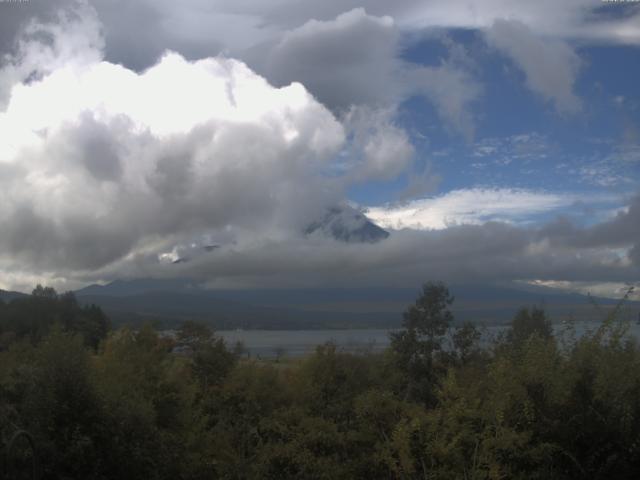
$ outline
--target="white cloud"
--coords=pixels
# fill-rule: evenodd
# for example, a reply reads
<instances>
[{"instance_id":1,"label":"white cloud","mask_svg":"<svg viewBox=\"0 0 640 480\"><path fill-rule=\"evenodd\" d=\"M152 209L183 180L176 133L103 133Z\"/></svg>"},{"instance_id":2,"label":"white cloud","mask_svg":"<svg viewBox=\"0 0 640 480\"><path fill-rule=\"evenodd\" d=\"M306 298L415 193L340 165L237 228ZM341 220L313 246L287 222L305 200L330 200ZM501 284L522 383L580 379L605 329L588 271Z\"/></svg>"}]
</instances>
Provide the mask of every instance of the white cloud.
<instances>
[{"instance_id":1,"label":"white cloud","mask_svg":"<svg viewBox=\"0 0 640 480\"><path fill-rule=\"evenodd\" d=\"M578 40L588 43L618 43L634 45L640 44L640 14L637 10L627 10L625 15L611 15L620 5L580 0L565 0L561 2L554 0L540 0L533 2L515 2L511 0L458 0L443 2L436 0L428 0L415 3L407 8L403 8L406 4L399 6L395 16L401 24L408 28L420 28L437 27L486 29L499 19L508 19L523 23L538 36L569 40Z\"/></svg>"},{"instance_id":2,"label":"white cloud","mask_svg":"<svg viewBox=\"0 0 640 480\"><path fill-rule=\"evenodd\" d=\"M17 268L28 271L77 271L97 269L138 252L174 245L192 236L230 227L246 232L277 235L297 230L335 199L331 188L318 174L344 145L344 127L298 83L276 89L238 60L214 57L191 63L176 53L166 54L158 64L141 74L101 60L67 61L64 48L38 80L14 85L5 111L0 111L0 138L4 138L0 151L0 269ZM12 64L22 69L21 60L29 61L41 45L25 42ZM65 44L64 30L50 32L64 38L53 45Z\"/></svg>"},{"instance_id":3,"label":"white cloud","mask_svg":"<svg viewBox=\"0 0 640 480\"><path fill-rule=\"evenodd\" d=\"M629 288L635 284L635 289L631 293L629 297L630 300L640 301L640 294L637 283L607 282L562 281L558 281L550 280L546 281L540 280L534 280L526 283L533 285L547 287L585 295L589 294L598 297L607 297L620 299L629 292Z\"/></svg>"},{"instance_id":4,"label":"white cloud","mask_svg":"<svg viewBox=\"0 0 640 480\"><path fill-rule=\"evenodd\" d=\"M366 107L352 107L344 119L344 123L351 138L348 151L343 152L348 159L348 163L342 167L347 170L347 181L388 180L395 178L409 167L415 152L410 140L405 131L394 124L393 119L396 112L386 109L374 109Z\"/></svg>"},{"instance_id":5,"label":"white cloud","mask_svg":"<svg viewBox=\"0 0 640 480\"><path fill-rule=\"evenodd\" d=\"M451 191L438 197L412 201L404 205L396 206L368 208L367 215L379 224L387 228L397 229L438 230L457 225L472 224L478 225L490 221L516 222L524 220L532 215L556 210L573 204L576 200L575 196L514 189L489 189L474 188Z\"/></svg>"},{"instance_id":6,"label":"white cloud","mask_svg":"<svg viewBox=\"0 0 640 480\"><path fill-rule=\"evenodd\" d=\"M577 173L583 182L602 187L614 187L633 182L628 178L616 173L613 167L605 162L601 162L603 163L586 165L580 167L576 170L572 170L568 172L573 174Z\"/></svg>"},{"instance_id":7,"label":"white cloud","mask_svg":"<svg viewBox=\"0 0 640 480\"><path fill-rule=\"evenodd\" d=\"M5 106L13 86L27 80L35 80L64 66L79 66L93 64L101 58L104 42L101 32L101 26L94 9L86 4L80 3L73 12L65 9L58 10L56 22L41 23L32 19L25 25L21 34L17 39L15 51L12 55L6 54L0 63L0 108Z\"/></svg>"},{"instance_id":8,"label":"white cloud","mask_svg":"<svg viewBox=\"0 0 640 480\"><path fill-rule=\"evenodd\" d=\"M547 137L536 132L529 133L523 133L501 138L495 137L484 138L477 142L473 147L473 157L480 158L491 159L495 162L501 164L508 164L515 161L525 163L546 158L558 148L550 142Z\"/></svg>"}]
</instances>

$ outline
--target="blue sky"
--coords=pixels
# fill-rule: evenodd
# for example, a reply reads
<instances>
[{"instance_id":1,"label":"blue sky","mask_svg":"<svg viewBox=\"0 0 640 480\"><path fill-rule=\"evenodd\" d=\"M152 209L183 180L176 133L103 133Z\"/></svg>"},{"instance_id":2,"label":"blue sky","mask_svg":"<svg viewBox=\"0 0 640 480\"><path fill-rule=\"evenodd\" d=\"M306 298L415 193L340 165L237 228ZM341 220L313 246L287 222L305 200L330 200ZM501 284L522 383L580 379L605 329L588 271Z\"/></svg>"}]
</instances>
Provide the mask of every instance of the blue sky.
<instances>
[{"instance_id":1,"label":"blue sky","mask_svg":"<svg viewBox=\"0 0 640 480\"><path fill-rule=\"evenodd\" d=\"M481 34L473 30L454 30L440 34L447 39L453 39L468 49L478 82L482 84L483 92L470 108L476 118L474 138L467 139L441 123L432 105L423 98L415 96L403 102L398 111L399 121L410 135L416 150L416 170L422 169L427 163L442 179L433 194L471 187L532 189L560 193L580 193L584 196L617 193L622 197L638 191L640 176L640 48L625 46L580 46L577 51L583 63L576 77L574 91L583 104L582 111L572 114L559 114L552 104L527 88L523 72L508 58L483 44ZM399 201L397 195L407 184L407 175L391 182L359 185L350 192L354 201L365 204L376 204ZM446 47L438 37L411 41L403 51L403 58L411 62L426 65L435 65L448 54Z\"/></svg>"}]
</instances>

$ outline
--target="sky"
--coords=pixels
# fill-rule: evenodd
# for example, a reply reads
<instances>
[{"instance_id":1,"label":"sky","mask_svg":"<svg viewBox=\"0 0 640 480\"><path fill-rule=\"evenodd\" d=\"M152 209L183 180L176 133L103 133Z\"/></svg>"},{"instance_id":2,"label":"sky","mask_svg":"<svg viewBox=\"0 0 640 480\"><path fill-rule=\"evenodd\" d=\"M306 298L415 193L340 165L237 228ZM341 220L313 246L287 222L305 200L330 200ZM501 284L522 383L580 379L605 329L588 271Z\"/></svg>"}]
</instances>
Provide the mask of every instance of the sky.
<instances>
[{"instance_id":1,"label":"sky","mask_svg":"<svg viewBox=\"0 0 640 480\"><path fill-rule=\"evenodd\" d=\"M0 288L28 291L38 282L63 290L123 278L189 278L211 288L318 286L415 286L429 280L486 283L525 282L614 296L640 280L640 3L596 1L430 0L260 0L94 0L0 0ZM307 229L335 207L343 208L345 224L359 222L351 213L360 211L392 235L373 244L341 241Z\"/></svg>"}]
</instances>

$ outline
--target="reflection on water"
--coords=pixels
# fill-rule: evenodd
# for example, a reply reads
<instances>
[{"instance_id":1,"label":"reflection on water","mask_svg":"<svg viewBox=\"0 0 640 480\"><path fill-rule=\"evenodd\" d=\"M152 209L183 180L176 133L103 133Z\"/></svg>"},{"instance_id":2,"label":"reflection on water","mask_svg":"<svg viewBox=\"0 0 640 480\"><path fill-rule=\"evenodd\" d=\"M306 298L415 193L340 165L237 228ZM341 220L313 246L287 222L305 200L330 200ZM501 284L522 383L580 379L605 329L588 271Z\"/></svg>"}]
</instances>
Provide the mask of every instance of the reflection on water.
<instances>
[{"instance_id":1,"label":"reflection on water","mask_svg":"<svg viewBox=\"0 0 640 480\"><path fill-rule=\"evenodd\" d=\"M221 331L215 332L224 338L228 345L232 347L239 341L243 343L246 350L250 355L265 358L280 356L297 357L312 353L318 345L328 342L333 342L343 351L353 352L369 350L374 351L381 351L389 345L389 329L346 329L344 330L235 330ZM576 338L588 331L594 332L601 324L597 322L575 322L571 324L554 324L554 330L557 338L569 336L571 325ZM483 345L487 346L508 327L502 326L481 327ZM640 339L640 326L636 323L629 323L629 334Z\"/></svg>"}]
</instances>

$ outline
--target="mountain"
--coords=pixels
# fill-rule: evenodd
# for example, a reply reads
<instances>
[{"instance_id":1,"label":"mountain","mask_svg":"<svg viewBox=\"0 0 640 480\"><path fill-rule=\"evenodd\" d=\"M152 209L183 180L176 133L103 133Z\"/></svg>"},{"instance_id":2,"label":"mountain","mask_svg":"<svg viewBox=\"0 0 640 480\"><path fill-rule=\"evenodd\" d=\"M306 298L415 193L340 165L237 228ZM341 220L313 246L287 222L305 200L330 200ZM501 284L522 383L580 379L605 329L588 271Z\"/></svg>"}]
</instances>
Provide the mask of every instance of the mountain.
<instances>
[{"instance_id":1,"label":"mountain","mask_svg":"<svg viewBox=\"0 0 640 480\"><path fill-rule=\"evenodd\" d=\"M77 296L107 295L108 296L126 296L149 292L168 291L178 292L192 290L195 288L187 279L134 279L132 280L116 280L106 285L93 284L75 291Z\"/></svg>"},{"instance_id":2,"label":"mountain","mask_svg":"<svg viewBox=\"0 0 640 480\"><path fill-rule=\"evenodd\" d=\"M309 236L318 232L326 236L331 237L337 240L350 243L374 243L388 238L390 234L367 218L367 217L356 209L348 205L344 205L339 207L330 207L321 220L314 222L307 226L304 233Z\"/></svg>"},{"instance_id":3,"label":"mountain","mask_svg":"<svg viewBox=\"0 0 640 480\"><path fill-rule=\"evenodd\" d=\"M22 298L28 296L28 295L23 293L11 291L0 290L0 300L4 301L5 302L9 302L15 299Z\"/></svg>"},{"instance_id":4,"label":"mountain","mask_svg":"<svg viewBox=\"0 0 640 480\"><path fill-rule=\"evenodd\" d=\"M329 207L320 219L309 223L301 232L308 237L318 235L349 243L374 243L388 238L391 234L374 223L358 210L348 205ZM207 243L203 244L197 240L186 245L175 246L172 252L163 254L159 257L163 263L176 265L186 263L204 254L211 254L224 245ZM100 287L96 285L87 288Z\"/></svg>"},{"instance_id":5,"label":"mountain","mask_svg":"<svg viewBox=\"0 0 640 480\"><path fill-rule=\"evenodd\" d=\"M386 328L400 326L402 313L419 295L419 288L325 288L307 289L205 290L185 279L163 280L140 279L125 281L116 281L104 286L93 285L75 292L82 303L94 303L102 307L116 323L138 323L151 320L171 326L185 319L193 319L207 322L218 329L241 328L285 329L350 328ZM543 306L553 320L557 321L572 317L579 320L591 320L602 318L603 312L594 307L588 297L547 288L532 291L514 287L464 284L449 286L455 300L452 309L457 321L470 321L486 324L500 324L508 322L520 307L534 305ZM618 302L614 299L596 298L595 300L605 312ZM640 302L627 302L630 309L640 310Z\"/></svg>"},{"instance_id":6,"label":"mountain","mask_svg":"<svg viewBox=\"0 0 640 480\"><path fill-rule=\"evenodd\" d=\"M141 324L147 322L158 323L167 328L172 328L185 320L198 320L209 324L216 329L301 329L386 327L393 326L393 319L385 312L362 313L356 312L343 312L338 315L329 315L325 312L256 304L226 299L215 293L204 292L196 293L184 291L175 292L160 290L134 293L129 295L101 295L76 293L81 303L99 305L107 314L115 324Z\"/></svg>"}]
</instances>

